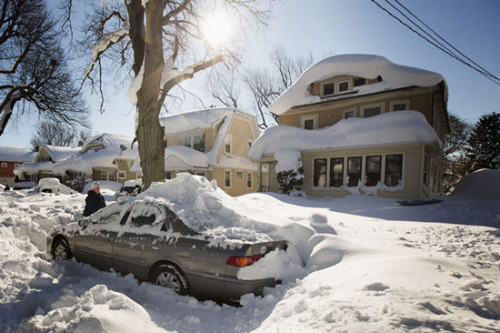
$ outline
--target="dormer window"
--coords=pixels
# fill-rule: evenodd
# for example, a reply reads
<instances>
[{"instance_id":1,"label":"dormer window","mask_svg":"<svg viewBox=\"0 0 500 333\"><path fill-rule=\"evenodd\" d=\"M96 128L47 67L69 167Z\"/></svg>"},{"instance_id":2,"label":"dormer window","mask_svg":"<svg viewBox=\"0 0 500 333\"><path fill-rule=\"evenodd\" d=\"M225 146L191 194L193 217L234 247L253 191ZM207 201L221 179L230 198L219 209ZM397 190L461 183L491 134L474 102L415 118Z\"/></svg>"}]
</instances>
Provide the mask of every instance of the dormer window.
<instances>
[{"instance_id":1,"label":"dormer window","mask_svg":"<svg viewBox=\"0 0 500 333\"><path fill-rule=\"evenodd\" d=\"M364 78L356 78L353 80L354 86L354 87L361 86L361 85L365 85L366 83L366 79Z\"/></svg>"},{"instance_id":2,"label":"dormer window","mask_svg":"<svg viewBox=\"0 0 500 333\"><path fill-rule=\"evenodd\" d=\"M349 89L349 81L347 80L345 81L340 81L338 84L338 93L347 92Z\"/></svg>"},{"instance_id":3,"label":"dormer window","mask_svg":"<svg viewBox=\"0 0 500 333\"><path fill-rule=\"evenodd\" d=\"M332 82L332 83L323 84L322 87L322 95L325 96L333 95L335 92L335 83Z\"/></svg>"}]
</instances>

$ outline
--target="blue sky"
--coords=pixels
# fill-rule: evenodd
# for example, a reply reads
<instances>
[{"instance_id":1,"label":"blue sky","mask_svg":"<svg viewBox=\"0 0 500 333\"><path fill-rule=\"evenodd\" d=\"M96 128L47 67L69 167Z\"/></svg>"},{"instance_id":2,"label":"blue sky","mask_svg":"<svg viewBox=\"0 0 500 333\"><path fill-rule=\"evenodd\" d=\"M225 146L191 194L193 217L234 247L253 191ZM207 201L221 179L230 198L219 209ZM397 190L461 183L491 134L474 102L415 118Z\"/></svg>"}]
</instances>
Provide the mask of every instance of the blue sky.
<instances>
[{"instance_id":1,"label":"blue sky","mask_svg":"<svg viewBox=\"0 0 500 333\"><path fill-rule=\"evenodd\" d=\"M495 111L500 113L500 87L483 76L432 46L385 13L369 0L316 0L312 1L286 0L275 4L268 27L256 31L248 31L245 48L241 49L243 66L261 66L268 61L271 49L280 44L291 57L312 53L317 60L329 55L356 53L381 55L398 64L425 69L439 73L445 77L449 88L448 110L474 124L482 115ZM463 53L495 75L500 77L500 19L500 0L399 0L410 10ZM96 95L87 96L92 112L91 116L93 135L105 132L134 136L134 111L128 100L126 91L119 93L111 86L107 88L108 98L104 115L98 112L99 102ZM28 148L36 117L22 119L17 125L11 124L0 138L0 145ZM204 85L204 78L196 77L185 84L186 88L198 90ZM173 112L179 112L201 107L199 102L186 102ZM212 100L204 100L206 105L214 104ZM385 5L385 0L376 0Z\"/></svg>"}]
</instances>

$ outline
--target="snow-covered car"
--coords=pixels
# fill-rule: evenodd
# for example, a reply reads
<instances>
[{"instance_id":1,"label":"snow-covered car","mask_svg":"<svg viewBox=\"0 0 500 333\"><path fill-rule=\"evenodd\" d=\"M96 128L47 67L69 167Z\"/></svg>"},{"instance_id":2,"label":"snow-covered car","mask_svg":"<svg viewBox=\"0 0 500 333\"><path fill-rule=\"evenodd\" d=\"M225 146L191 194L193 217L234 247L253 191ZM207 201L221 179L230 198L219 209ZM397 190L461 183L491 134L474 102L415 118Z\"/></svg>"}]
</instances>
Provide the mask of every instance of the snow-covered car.
<instances>
[{"instance_id":1,"label":"snow-covered car","mask_svg":"<svg viewBox=\"0 0 500 333\"><path fill-rule=\"evenodd\" d=\"M36 183L31 181L21 181L23 182L18 182L15 184L14 185L13 190L20 190L31 189L35 187L36 185Z\"/></svg>"},{"instance_id":2,"label":"snow-covered car","mask_svg":"<svg viewBox=\"0 0 500 333\"><path fill-rule=\"evenodd\" d=\"M274 286L278 281L272 278L246 280L238 279L238 271L252 264L262 258L268 253L275 250L286 250L287 244L285 240L253 243L244 241L238 244L223 245L190 227L163 203L152 200L137 200L119 203L114 203L79 221L51 231L47 240L47 251L55 260L65 260L73 257L78 261L90 264L102 270L113 270L126 274L132 273L139 280L167 287L182 295L188 294L200 299L210 299L220 301L230 301L239 299L243 294L249 293L260 294L265 286Z\"/></svg>"},{"instance_id":3,"label":"snow-covered car","mask_svg":"<svg viewBox=\"0 0 500 333\"><path fill-rule=\"evenodd\" d=\"M50 178L45 178L41 179L35 187L34 190L35 192L50 193L71 194L76 193L75 191L68 187L60 183L60 180L57 178L48 177Z\"/></svg>"},{"instance_id":4,"label":"snow-covered car","mask_svg":"<svg viewBox=\"0 0 500 333\"><path fill-rule=\"evenodd\" d=\"M136 196L140 193L142 192L142 182L139 178L135 180L127 180L117 193L116 192L115 200L117 200L121 197L132 196Z\"/></svg>"}]
</instances>

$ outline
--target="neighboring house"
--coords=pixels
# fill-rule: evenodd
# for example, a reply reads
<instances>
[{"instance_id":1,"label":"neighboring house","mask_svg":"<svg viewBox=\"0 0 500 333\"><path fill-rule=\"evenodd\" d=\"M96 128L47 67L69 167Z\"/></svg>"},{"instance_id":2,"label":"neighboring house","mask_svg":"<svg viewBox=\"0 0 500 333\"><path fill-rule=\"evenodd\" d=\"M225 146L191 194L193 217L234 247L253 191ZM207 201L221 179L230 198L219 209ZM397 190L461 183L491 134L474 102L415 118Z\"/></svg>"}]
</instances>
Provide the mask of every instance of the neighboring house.
<instances>
[{"instance_id":1,"label":"neighboring house","mask_svg":"<svg viewBox=\"0 0 500 333\"><path fill-rule=\"evenodd\" d=\"M270 190L278 193L279 187L276 178L276 166L294 152L298 152L304 170L303 189L308 195L337 197L351 193L372 194L386 197L406 199L421 199L440 194L442 150L441 143L449 130L447 107L447 88L444 78L439 74L419 69L394 64L385 58L371 55L340 55L327 58L313 65L302 74L297 81L272 104L269 111L279 116L279 126L267 129L252 147L249 156L268 166ZM277 170L283 170L283 164Z\"/></svg>"},{"instance_id":2,"label":"neighboring house","mask_svg":"<svg viewBox=\"0 0 500 333\"><path fill-rule=\"evenodd\" d=\"M54 171L54 165L56 162L66 158L78 152L80 148L61 147L49 145L42 145L36 154L32 162L17 166L13 172L22 180L27 180L37 182L42 178L51 177L56 177L58 173Z\"/></svg>"},{"instance_id":3,"label":"neighboring house","mask_svg":"<svg viewBox=\"0 0 500 333\"><path fill-rule=\"evenodd\" d=\"M104 180L115 181L123 183L127 180L138 178L138 173L130 171L131 167L138 155L137 146L131 147L133 138L114 134L104 133L91 138L85 145L74 154L64 159L59 160L54 164L53 168L56 173L63 175L65 179L74 179L78 177L81 179L91 178L93 180Z\"/></svg>"},{"instance_id":4,"label":"neighboring house","mask_svg":"<svg viewBox=\"0 0 500 333\"><path fill-rule=\"evenodd\" d=\"M165 130L165 178L169 179L174 178L178 172L188 172L192 174L205 176L208 180L216 180L219 187L230 195L240 195L246 193L258 191L257 174L257 163L247 157L248 149L260 134L255 117L239 110L231 108L213 108L182 113L160 118L160 122ZM135 164L133 170L140 170L139 158Z\"/></svg>"},{"instance_id":5,"label":"neighboring house","mask_svg":"<svg viewBox=\"0 0 500 333\"><path fill-rule=\"evenodd\" d=\"M7 185L12 188L17 181L16 176L14 172L15 167L25 163L33 162L32 161L35 157L36 153L29 149L18 148L10 147L0 147L0 184Z\"/></svg>"}]
</instances>

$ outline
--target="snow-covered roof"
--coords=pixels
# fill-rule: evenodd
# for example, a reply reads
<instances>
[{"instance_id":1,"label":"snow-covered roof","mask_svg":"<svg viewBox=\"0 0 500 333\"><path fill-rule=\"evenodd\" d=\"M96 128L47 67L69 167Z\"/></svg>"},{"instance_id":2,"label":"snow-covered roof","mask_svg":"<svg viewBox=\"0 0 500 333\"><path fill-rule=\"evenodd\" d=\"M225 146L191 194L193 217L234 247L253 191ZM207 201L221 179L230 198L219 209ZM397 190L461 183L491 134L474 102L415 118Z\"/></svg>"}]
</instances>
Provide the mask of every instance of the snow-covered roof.
<instances>
[{"instance_id":1,"label":"snow-covered roof","mask_svg":"<svg viewBox=\"0 0 500 333\"><path fill-rule=\"evenodd\" d=\"M209 109L196 110L177 114L168 115L159 119L161 124L165 129L165 134L170 134L182 132L194 129L205 129L213 127L226 117L232 117L235 112L240 111L234 108L213 108Z\"/></svg>"},{"instance_id":2,"label":"snow-covered roof","mask_svg":"<svg viewBox=\"0 0 500 333\"><path fill-rule=\"evenodd\" d=\"M252 117L250 114L234 108L212 108L210 109L196 110L178 114L171 115L160 118L160 123L165 129L165 134L176 134L192 130L213 128L220 124L212 149L205 152L200 152L194 149L188 147L178 146L170 146L165 149L165 166L166 170L189 170L198 167L207 167L211 165L221 165L222 158L218 158L225 138L235 114L237 113ZM138 171L141 169L140 164L140 159L138 156L130 171ZM246 158L242 158L247 161L236 163L241 166L245 165L247 170L250 162Z\"/></svg>"},{"instance_id":3,"label":"snow-covered roof","mask_svg":"<svg viewBox=\"0 0 500 333\"><path fill-rule=\"evenodd\" d=\"M269 107L269 111L277 115L281 115L293 107L340 99L353 96L353 94L341 95L325 98L311 94L309 87L312 83L328 79L337 76L344 75L355 76L370 79L374 79L380 76L382 81L375 83L358 86L352 89L356 92L355 96L363 95L415 86L426 87L433 86L445 80L440 74L416 68L399 65L393 63L383 56L356 54L347 54L328 57L310 66L296 81L296 82L277 98L275 102Z\"/></svg>"},{"instance_id":4,"label":"snow-covered roof","mask_svg":"<svg viewBox=\"0 0 500 333\"><path fill-rule=\"evenodd\" d=\"M10 147L0 146L0 161L11 162L31 162L35 158L36 152L34 152L29 149Z\"/></svg>"},{"instance_id":5,"label":"snow-covered roof","mask_svg":"<svg viewBox=\"0 0 500 333\"><path fill-rule=\"evenodd\" d=\"M47 152L52 159L52 160L56 162L69 157L74 154L80 151L80 148L76 148L66 147L47 145L43 145L40 150L40 152L43 150L47 151Z\"/></svg>"},{"instance_id":6,"label":"snow-covered roof","mask_svg":"<svg viewBox=\"0 0 500 333\"><path fill-rule=\"evenodd\" d=\"M397 111L366 118L355 118L345 119L331 126L316 130L308 130L300 128L279 125L266 129L253 144L248 154L250 158L259 160L265 155L275 154L283 150L291 150L300 151L370 147L399 144L424 143L439 146L440 142L434 130L427 122L424 116L416 111Z\"/></svg>"},{"instance_id":7,"label":"snow-covered roof","mask_svg":"<svg viewBox=\"0 0 500 333\"><path fill-rule=\"evenodd\" d=\"M54 173L63 173L68 170L85 173L86 174L92 174L92 168L108 168L117 169L117 167L113 162L116 158L125 159L134 159L138 156L137 145L130 149L133 138L124 136L117 135L106 133L94 137L85 144L79 153L74 154L67 158L56 162L53 167Z\"/></svg>"}]
</instances>

